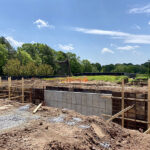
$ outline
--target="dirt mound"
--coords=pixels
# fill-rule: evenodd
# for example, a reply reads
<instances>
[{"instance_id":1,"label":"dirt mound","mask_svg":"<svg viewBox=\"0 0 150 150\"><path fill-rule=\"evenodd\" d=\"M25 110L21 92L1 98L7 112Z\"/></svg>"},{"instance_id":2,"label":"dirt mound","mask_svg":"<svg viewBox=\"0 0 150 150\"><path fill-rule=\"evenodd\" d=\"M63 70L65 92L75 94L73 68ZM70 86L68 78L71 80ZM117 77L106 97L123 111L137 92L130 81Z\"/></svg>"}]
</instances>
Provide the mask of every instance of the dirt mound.
<instances>
[{"instance_id":1,"label":"dirt mound","mask_svg":"<svg viewBox=\"0 0 150 150\"><path fill-rule=\"evenodd\" d=\"M73 111L48 107L42 107L35 115L39 115L39 118L35 120L31 120L16 127L6 130L0 131L0 150L21 150L19 149L28 150L34 150L32 149L41 150L108 150L122 150L126 149L127 150L132 149L130 150L139 149L146 150L150 149L150 136L139 132L125 129L118 125L114 123L106 123L102 118L94 116L84 116ZM19 103L15 104L11 103L13 106L13 111L19 107ZM31 105L29 110L29 116L35 107L34 105ZM6 113L8 108L2 110ZM8 105L7 101L4 105ZM28 116L28 113L24 114Z\"/></svg>"}]
</instances>

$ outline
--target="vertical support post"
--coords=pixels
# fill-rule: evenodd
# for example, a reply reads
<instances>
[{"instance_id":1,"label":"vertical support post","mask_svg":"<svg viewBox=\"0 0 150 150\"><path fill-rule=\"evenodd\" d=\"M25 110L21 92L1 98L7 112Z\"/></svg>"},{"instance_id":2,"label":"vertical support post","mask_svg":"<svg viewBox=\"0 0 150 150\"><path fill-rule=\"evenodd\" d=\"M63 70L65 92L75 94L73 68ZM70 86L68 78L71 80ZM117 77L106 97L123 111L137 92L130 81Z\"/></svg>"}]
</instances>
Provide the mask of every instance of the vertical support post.
<instances>
[{"instance_id":1,"label":"vertical support post","mask_svg":"<svg viewBox=\"0 0 150 150\"><path fill-rule=\"evenodd\" d=\"M148 115L147 113L148 119L147 118L148 122L148 128L150 128L150 78L148 81L148 106L147 104L148 108L147 106L148 111L147 109Z\"/></svg>"},{"instance_id":2,"label":"vertical support post","mask_svg":"<svg viewBox=\"0 0 150 150\"><path fill-rule=\"evenodd\" d=\"M30 88L30 103L32 103L32 88Z\"/></svg>"},{"instance_id":3,"label":"vertical support post","mask_svg":"<svg viewBox=\"0 0 150 150\"><path fill-rule=\"evenodd\" d=\"M24 103L24 78L22 76L22 103Z\"/></svg>"},{"instance_id":4,"label":"vertical support post","mask_svg":"<svg viewBox=\"0 0 150 150\"><path fill-rule=\"evenodd\" d=\"M121 110L125 109L124 108L124 78L122 81L122 105ZM122 114L122 127L124 127L124 111Z\"/></svg>"},{"instance_id":5,"label":"vertical support post","mask_svg":"<svg viewBox=\"0 0 150 150\"><path fill-rule=\"evenodd\" d=\"M2 84L2 78L0 76L0 87Z\"/></svg>"},{"instance_id":6,"label":"vertical support post","mask_svg":"<svg viewBox=\"0 0 150 150\"><path fill-rule=\"evenodd\" d=\"M10 101L11 89L11 77L8 77L8 98Z\"/></svg>"}]
</instances>

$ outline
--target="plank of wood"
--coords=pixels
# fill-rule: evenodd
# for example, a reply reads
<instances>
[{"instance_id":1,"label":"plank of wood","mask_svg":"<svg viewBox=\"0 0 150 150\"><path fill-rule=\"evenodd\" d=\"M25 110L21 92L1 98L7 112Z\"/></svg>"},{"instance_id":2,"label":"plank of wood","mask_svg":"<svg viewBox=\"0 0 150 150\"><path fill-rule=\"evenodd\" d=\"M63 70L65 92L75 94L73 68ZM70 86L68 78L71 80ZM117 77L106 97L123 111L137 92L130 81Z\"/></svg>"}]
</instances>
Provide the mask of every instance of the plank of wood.
<instances>
[{"instance_id":1,"label":"plank of wood","mask_svg":"<svg viewBox=\"0 0 150 150\"><path fill-rule=\"evenodd\" d=\"M33 113L35 114L42 105L44 103L40 103L34 110Z\"/></svg>"},{"instance_id":2,"label":"plank of wood","mask_svg":"<svg viewBox=\"0 0 150 150\"><path fill-rule=\"evenodd\" d=\"M122 81L122 105L121 109L124 110L124 78ZM124 112L122 110L122 127L124 127Z\"/></svg>"},{"instance_id":3,"label":"plank of wood","mask_svg":"<svg viewBox=\"0 0 150 150\"><path fill-rule=\"evenodd\" d=\"M14 97L11 97L10 100L11 100L22 97L23 96L18 96Z\"/></svg>"},{"instance_id":4,"label":"plank of wood","mask_svg":"<svg viewBox=\"0 0 150 150\"><path fill-rule=\"evenodd\" d=\"M0 86L2 86L2 78L0 76Z\"/></svg>"},{"instance_id":5,"label":"plank of wood","mask_svg":"<svg viewBox=\"0 0 150 150\"><path fill-rule=\"evenodd\" d=\"M148 134L150 132L150 128L149 128L143 133Z\"/></svg>"},{"instance_id":6,"label":"plank of wood","mask_svg":"<svg viewBox=\"0 0 150 150\"><path fill-rule=\"evenodd\" d=\"M140 120L128 118L124 118L124 120L126 120L136 122L147 124L149 122ZM113 115L102 114L102 116L111 118L112 116ZM122 117L121 117L117 117L115 118L122 119Z\"/></svg>"},{"instance_id":7,"label":"plank of wood","mask_svg":"<svg viewBox=\"0 0 150 150\"><path fill-rule=\"evenodd\" d=\"M24 103L24 78L22 78L22 103Z\"/></svg>"},{"instance_id":8,"label":"plank of wood","mask_svg":"<svg viewBox=\"0 0 150 150\"><path fill-rule=\"evenodd\" d=\"M148 108L147 112L148 120L148 124L147 128L150 128L150 78L148 81Z\"/></svg>"},{"instance_id":9,"label":"plank of wood","mask_svg":"<svg viewBox=\"0 0 150 150\"><path fill-rule=\"evenodd\" d=\"M133 108L135 105L132 105L122 110L116 114L111 117L111 118L106 121L107 123L118 117L120 115L122 115L122 113L127 111Z\"/></svg>"}]
</instances>

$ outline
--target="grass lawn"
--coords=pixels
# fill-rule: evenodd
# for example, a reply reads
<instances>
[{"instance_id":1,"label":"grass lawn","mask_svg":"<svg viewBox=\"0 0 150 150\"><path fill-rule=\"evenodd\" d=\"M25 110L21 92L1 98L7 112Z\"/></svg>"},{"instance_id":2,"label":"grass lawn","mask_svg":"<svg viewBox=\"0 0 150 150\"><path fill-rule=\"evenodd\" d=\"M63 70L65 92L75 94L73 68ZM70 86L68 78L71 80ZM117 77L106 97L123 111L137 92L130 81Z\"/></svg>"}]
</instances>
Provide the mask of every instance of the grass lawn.
<instances>
[{"instance_id":1,"label":"grass lawn","mask_svg":"<svg viewBox=\"0 0 150 150\"><path fill-rule=\"evenodd\" d=\"M114 82L118 83L122 81L122 79L125 79L129 77L125 76L119 76L105 75L101 75L99 76L76 76L78 77L74 76L72 77L74 80L79 79L81 79L85 77L89 80L87 81L95 81L93 80L99 81ZM44 78L44 80L64 80L67 78Z\"/></svg>"}]
</instances>

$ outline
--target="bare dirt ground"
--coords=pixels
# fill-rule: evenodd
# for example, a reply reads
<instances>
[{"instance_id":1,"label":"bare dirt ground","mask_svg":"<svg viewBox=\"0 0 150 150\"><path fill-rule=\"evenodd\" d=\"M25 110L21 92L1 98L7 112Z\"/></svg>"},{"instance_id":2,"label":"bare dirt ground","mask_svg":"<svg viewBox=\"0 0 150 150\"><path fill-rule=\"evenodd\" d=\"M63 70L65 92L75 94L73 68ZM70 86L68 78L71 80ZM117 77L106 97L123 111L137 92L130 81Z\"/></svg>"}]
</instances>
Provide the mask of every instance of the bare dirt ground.
<instances>
[{"instance_id":1,"label":"bare dirt ground","mask_svg":"<svg viewBox=\"0 0 150 150\"><path fill-rule=\"evenodd\" d=\"M42 106L36 114L32 114L32 111L37 107L32 104L22 104L12 101L0 100L0 150L108 150L145 150L150 150L150 136L140 132L126 129L122 128L118 125L114 123L106 123L102 118L94 116L86 116L82 115L70 110L53 108L44 106Z\"/></svg>"},{"instance_id":2,"label":"bare dirt ground","mask_svg":"<svg viewBox=\"0 0 150 150\"><path fill-rule=\"evenodd\" d=\"M81 82L83 83L77 82L67 83L62 82L59 80L46 80L38 79L32 78L34 79L26 79L25 82L25 88L42 88L48 86L62 87L75 88L87 90L89 89L94 90L101 91L99 90L117 91L121 91L121 85L116 83L100 81L95 81ZM126 84L125 87L125 91L128 92L138 92L147 93L148 88L147 86L143 86L141 87L134 85L136 86ZM21 80L12 80L12 86L15 87L21 87L22 83ZM2 86L7 87L8 85L8 81L4 80L3 81Z\"/></svg>"}]
</instances>

